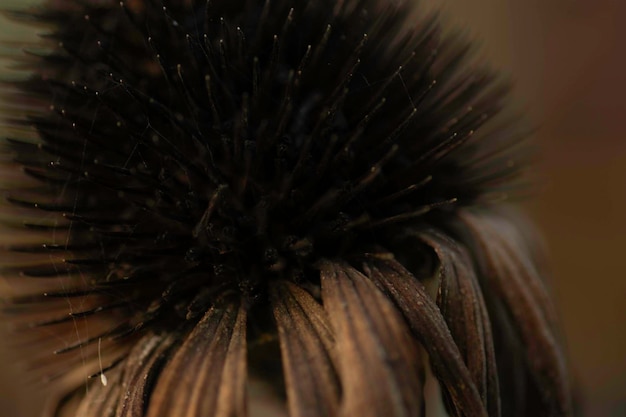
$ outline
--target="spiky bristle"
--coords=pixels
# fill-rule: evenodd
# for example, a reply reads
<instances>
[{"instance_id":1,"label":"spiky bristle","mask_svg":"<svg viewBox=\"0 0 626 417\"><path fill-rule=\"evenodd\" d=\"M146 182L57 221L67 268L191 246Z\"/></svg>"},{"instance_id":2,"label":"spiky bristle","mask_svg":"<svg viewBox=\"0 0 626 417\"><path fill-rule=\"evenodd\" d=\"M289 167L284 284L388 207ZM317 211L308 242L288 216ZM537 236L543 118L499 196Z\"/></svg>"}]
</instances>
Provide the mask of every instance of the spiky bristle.
<instances>
[{"instance_id":1,"label":"spiky bristle","mask_svg":"<svg viewBox=\"0 0 626 417\"><path fill-rule=\"evenodd\" d=\"M30 52L18 61L34 75L11 85L9 114L22 114L5 122L16 133L2 145L13 157L2 169L23 171L8 187L4 211L15 234L2 265L4 276L17 282L10 306L19 325L77 337L63 345L47 338L37 352L54 351L68 359L45 364L42 371L51 378L65 376L68 366L85 365L96 376L137 355L132 344L150 331L165 340L170 333L192 338L208 309L240 296L246 309L260 312L248 315L248 328L262 333L272 326L266 301L280 292L271 283L288 280L321 300L320 268L326 259L357 260L384 247L408 264L418 264L417 257L432 259L437 240L415 245L408 253L403 247L407 233L448 225L461 208L485 204L519 176L518 156L505 130L484 127L500 112L506 88L489 72L466 65L471 48L458 38L442 36L434 18L410 22L411 2L363 0L345 1L151 1L75 1L62 4L51 2L26 14L52 30L42 38L43 53ZM239 327L241 318L225 307L223 314ZM178 343L172 340L156 348L161 353ZM410 268L420 278L433 273L426 271Z\"/></svg>"}]
</instances>

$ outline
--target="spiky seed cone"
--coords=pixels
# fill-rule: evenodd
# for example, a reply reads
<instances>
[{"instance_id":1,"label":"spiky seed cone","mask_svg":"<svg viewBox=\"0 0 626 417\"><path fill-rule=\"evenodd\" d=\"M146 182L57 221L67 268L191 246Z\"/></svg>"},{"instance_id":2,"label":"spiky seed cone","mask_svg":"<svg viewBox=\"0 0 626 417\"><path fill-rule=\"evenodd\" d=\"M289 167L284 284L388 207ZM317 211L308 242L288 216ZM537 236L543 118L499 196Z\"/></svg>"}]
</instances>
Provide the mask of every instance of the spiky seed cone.
<instances>
[{"instance_id":1,"label":"spiky seed cone","mask_svg":"<svg viewBox=\"0 0 626 417\"><path fill-rule=\"evenodd\" d=\"M47 1L42 7L12 15L35 20L49 30L38 52L14 58L33 75L8 86L5 125L12 133L3 143L6 198L1 219L13 232L2 262L3 276L11 285L5 309L18 328L40 373L57 383L60 411L66 401L78 401L73 416L242 416L247 414L246 380L254 373L284 394L290 416L423 416L425 360L441 384L446 409L452 416L560 416L570 414L568 382L556 332L556 321L542 278L543 273L525 225L494 203L519 177L521 151L509 130L487 125L501 109L505 91L492 75L467 64L468 46L457 39L442 37L435 19L412 20L412 2L364 0L295 2L242 0L126 1Z\"/></svg>"}]
</instances>

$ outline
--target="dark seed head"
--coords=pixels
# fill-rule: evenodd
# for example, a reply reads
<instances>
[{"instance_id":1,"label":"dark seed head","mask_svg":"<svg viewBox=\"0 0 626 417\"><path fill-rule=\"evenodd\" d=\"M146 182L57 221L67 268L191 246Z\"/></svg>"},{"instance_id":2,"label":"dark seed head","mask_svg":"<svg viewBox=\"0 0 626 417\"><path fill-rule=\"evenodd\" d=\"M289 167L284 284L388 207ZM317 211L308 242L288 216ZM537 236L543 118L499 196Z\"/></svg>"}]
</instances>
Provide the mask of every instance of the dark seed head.
<instances>
[{"instance_id":1,"label":"dark seed head","mask_svg":"<svg viewBox=\"0 0 626 417\"><path fill-rule=\"evenodd\" d=\"M408 4L370 1L341 3L325 1L302 5L289 2L176 2L160 8L148 2L57 7L40 10L38 18L55 26L48 39L59 45L40 59L44 66L19 88L43 103L31 106L34 114L22 123L35 126L41 143L30 144L18 137L12 144L25 171L44 185L43 195L28 196L18 190L10 197L23 206L46 211L72 230L67 242L63 273L88 267L96 285L109 284L114 276L129 284L149 273L156 294L146 297L143 283L129 295L138 302L150 302L164 290L168 302L156 309L162 315L175 304L187 305L199 289L208 286L227 291L265 293L267 281L311 274L319 258L351 256L390 243L408 225L422 225L453 213L456 206L472 204L483 196L487 183L472 171L473 148L486 139L471 137L500 106L501 92L493 88L492 77L479 72L459 73L456 63L467 52L464 44L442 41L436 24L425 20L404 31ZM497 178L508 166L493 166Z\"/></svg>"},{"instance_id":2,"label":"dark seed head","mask_svg":"<svg viewBox=\"0 0 626 417\"><path fill-rule=\"evenodd\" d=\"M11 86L16 114L7 123L15 133L3 146L13 157L5 168L20 167L24 173L7 194L6 211L19 220L16 244L9 247L20 260L3 263L10 280L28 280L13 301L33 326L71 331L72 326L84 326L71 344L53 349L60 353L82 350L83 363L100 365L93 373L103 375L101 352L106 349L109 368L133 369L157 381L163 366L180 370L179 359L204 331L218 335L227 330L234 341L246 322L251 347L267 333L287 337L286 317L296 320L291 299L308 300L302 311L315 317L322 305L332 317L334 290L365 276L380 289L369 302L381 305L380 313L392 311L391 302L377 298L387 292L401 314L409 317L386 277L409 276L418 284L448 259L437 250L450 242L430 232L437 228L467 241L459 221L468 207L487 207L518 180L520 154L507 131L490 122L500 111L505 90L492 74L468 64L468 46L459 40L442 36L435 19L410 20L412 2L367 0L343 1L145 1L101 1L49 2L27 14L51 29L44 38L45 53L29 53L18 60L34 75ZM157 387L145 387L145 405L136 413L114 415L158 415L172 405ZM499 394L478 385L472 388L482 399L483 412L499 413ZM290 407L295 400L288 360L289 348L280 339ZM465 397L446 385L448 410L460 412ZM335 357L333 377L343 385L352 383ZM153 366L137 365L140 345L152 353ZM449 323L455 343L463 344L463 325ZM343 347L342 324L330 319L333 335ZM459 259L472 271L478 267L463 248ZM66 374L66 367L48 366L52 377ZM381 339L383 349L392 349L393 332ZM409 323L415 338L428 346L429 340ZM445 385L446 367L433 366ZM552 408L554 394L538 396ZM485 309L478 283L474 283L479 296L475 303ZM486 361L494 360L491 334L485 342L492 349ZM461 350L470 369L473 355ZM436 302L445 304L447 295L441 290ZM404 272L389 263L399 261L407 267ZM483 370L496 378L495 364ZM481 324L490 327L486 309ZM159 338L154 349L145 339ZM398 357L414 357L410 350ZM380 322L371 329L384 330Z\"/></svg>"}]
</instances>

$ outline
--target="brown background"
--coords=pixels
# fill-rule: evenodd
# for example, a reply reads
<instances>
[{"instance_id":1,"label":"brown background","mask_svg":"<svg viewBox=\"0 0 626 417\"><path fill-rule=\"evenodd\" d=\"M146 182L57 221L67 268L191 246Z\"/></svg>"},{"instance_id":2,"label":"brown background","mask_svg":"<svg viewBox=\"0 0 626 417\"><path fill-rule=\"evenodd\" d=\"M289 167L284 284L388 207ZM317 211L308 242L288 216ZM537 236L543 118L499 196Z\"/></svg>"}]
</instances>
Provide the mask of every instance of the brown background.
<instances>
[{"instance_id":1,"label":"brown background","mask_svg":"<svg viewBox=\"0 0 626 417\"><path fill-rule=\"evenodd\" d=\"M427 5L444 6L446 18L467 29L471 36L482 41L481 55L509 73L516 84L515 93L540 129L537 135L541 159L539 164L545 185L536 199L527 205L543 230L551 250L554 272L554 292L563 320L574 372L586 397L588 416L626 416L626 298L626 105L626 0L424 0ZM18 399L17 395L23 371L14 369L7 354L0 353L1 372L4 376L0 382L0 417L29 417L25 410L37 407L41 397L34 390Z\"/></svg>"}]
</instances>

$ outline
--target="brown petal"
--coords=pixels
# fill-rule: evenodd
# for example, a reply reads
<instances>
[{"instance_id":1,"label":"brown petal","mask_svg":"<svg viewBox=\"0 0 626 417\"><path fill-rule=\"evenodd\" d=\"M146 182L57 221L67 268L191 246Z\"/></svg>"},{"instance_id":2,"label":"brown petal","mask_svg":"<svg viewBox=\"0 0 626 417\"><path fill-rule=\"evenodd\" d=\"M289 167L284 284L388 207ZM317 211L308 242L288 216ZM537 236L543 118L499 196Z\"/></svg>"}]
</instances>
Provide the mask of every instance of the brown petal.
<instances>
[{"instance_id":1,"label":"brown petal","mask_svg":"<svg viewBox=\"0 0 626 417\"><path fill-rule=\"evenodd\" d=\"M124 362L124 374L121 380L122 396L116 412L116 417L143 417L152 385L160 372L169 352L173 345L176 338L173 334L166 337L150 333L142 337L135 345Z\"/></svg>"},{"instance_id":2,"label":"brown petal","mask_svg":"<svg viewBox=\"0 0 626 417\"><path fill-rule=\"evenodd\" d=\"M489 415L493 417L500 416L500 400L496 360L491 329L491 325L483 297L474 270L474 266L466 250L453 240L437 231L430 230L421 234L422 240L432 247L439 259L441 267L439 294L437 302L453 337L463 357L474 382L480 394Z\"/></svg>"},{"instance_id":3,"label":"brown petal","mask_svg":"<svg viewBox=\"0 0 626 417\"><path fill-rule=\"evenodd\" d=\"M446 391L455 406L455 416L488 416L479 393L473 381L472 376L464 363L458 348L438 307L428 295L422 283L394 259L378 259L373 257L366 262L365 269L372 280L392 299L404 316L415 336L423 345L429 355L433 371Z\"/></svg>"},{"instance_id":4,"label":"brown petal","mask_svg":"<svg viewBox=\"0 0 626 417\"><path fill-rule=\"evenodd\" d=\"M368 278L347 264L327 261L322 261L321 268L322 299L335 335L337 346L337 366L342 385L343 394L340 415L349 417L354 416L368 417L389 416L421 416L423 407L423 371L416 343L411 339L409 330L395 308Z\"/></svg>"},{"instance_id":5,"label":"brown petal","mask_svg":"<svg viewBox=\"0 0 626 417\"><path fill-rule=\"evenodd\" d=\"M285 376L289 413L291 417L337 416L339 400L339 384L331 358L334 347L334 340L326 313L321 305L315 301L309 293L293 284L286 282L276 282L272 288L272 303L279 334L283 365Z\"/></svg>"},{"instance_id":6,"label":"brown petal","mask_svg":"<svg viewBox=\"0 0 626 417\"><path fill-rule=\"evenodd\" d=\"M195 327L175 354L170 362L166 364L158 380L148 408L147 417L230 417L247 415L245 399L246 371L246 342L245 333L246 313L243 307L233 303L228 305L212 307Z\"/></svg>"},{"instance_id":7,"label":"brown petal","mask_svg":"<svg viewBox=\"0 0 626 417\"><path fill-rule=\"evenodd\" d=\"M525 362L525 349L519 336L513 320L501 301L487 295L487 306L489 310L494 334L494 343L496 347L496 359L498 366L502 415L509 417L525 417L539 414L533 412L533 402L537 402L532 396L528 368Z\"/></svg>"},{"instance_id":8,"label":"brown petal","mask_svg":"<svg viewBox=\"0 0 626 417\"><path fill-rule=\"evenodd\" d=\"M481 215L465 212L461 216L484 259L483 272L485 281L483 285L488 286L503 303L506 310L511 317L524 347L527 362L544 403L544 413L556 416L571 415L571 396L564 358L555 333L557 325L554 311L544 283L527 250L527 245L522 239L521 233L517 232L510 221L498 216Z\"/></svg>"}]
</instances>

